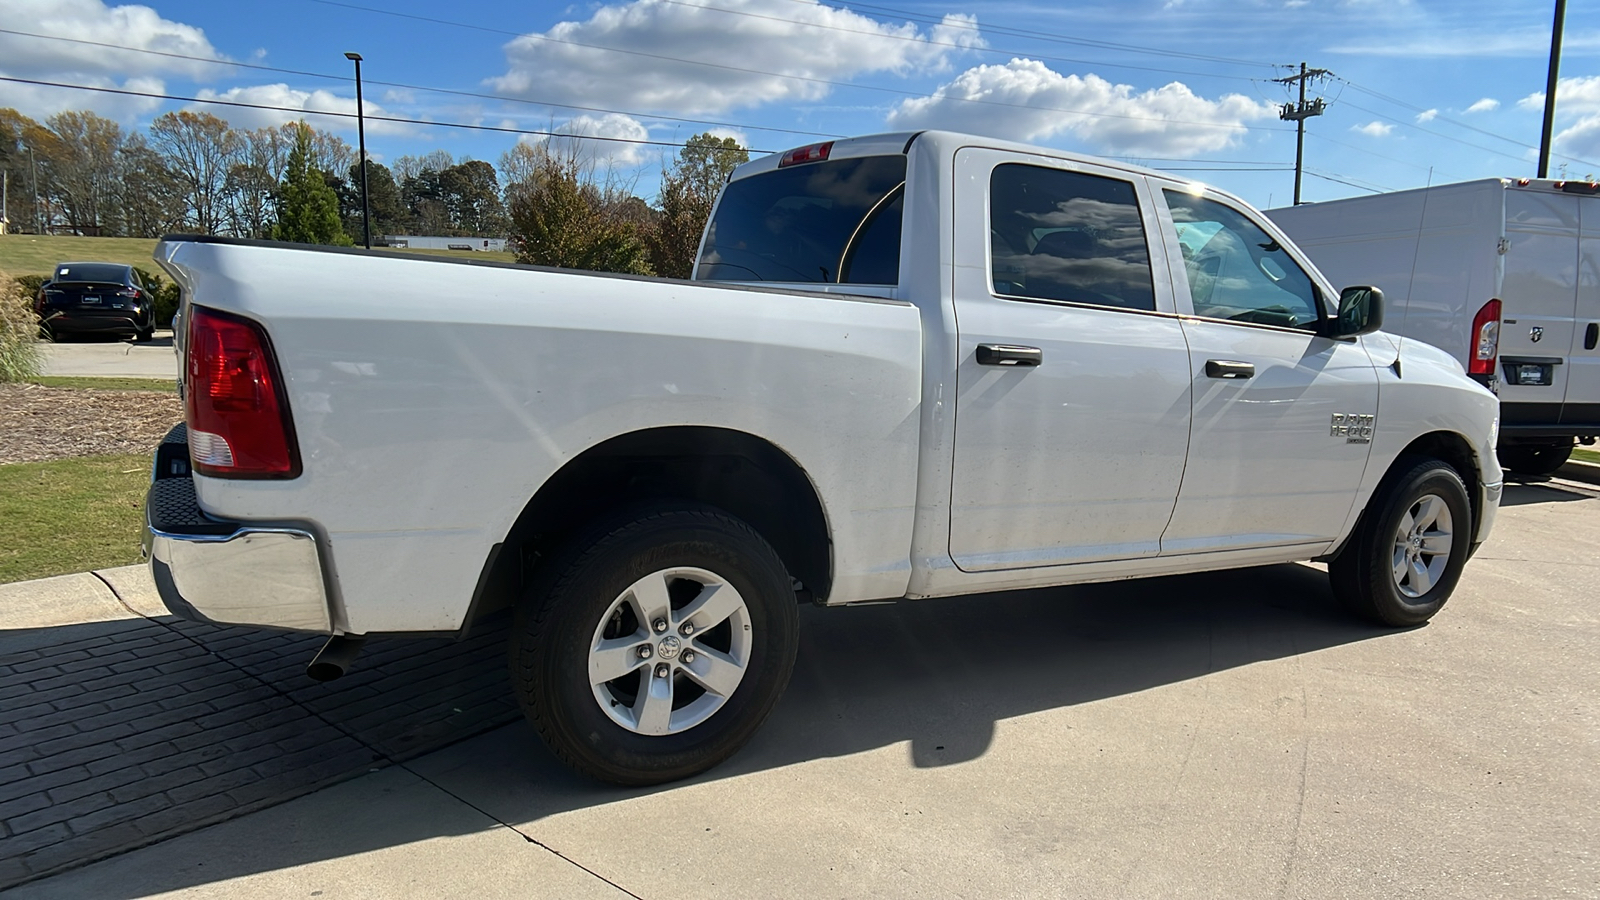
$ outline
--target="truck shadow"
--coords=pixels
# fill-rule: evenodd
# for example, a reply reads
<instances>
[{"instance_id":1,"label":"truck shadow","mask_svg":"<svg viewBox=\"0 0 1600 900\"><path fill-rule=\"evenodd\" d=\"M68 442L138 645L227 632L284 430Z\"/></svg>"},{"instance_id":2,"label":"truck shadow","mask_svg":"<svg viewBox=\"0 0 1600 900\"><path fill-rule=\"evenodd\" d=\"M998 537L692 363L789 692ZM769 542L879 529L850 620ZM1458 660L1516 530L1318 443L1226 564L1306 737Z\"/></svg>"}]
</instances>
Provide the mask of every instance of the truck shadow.
<instances>
[{"instance_id":1,"label":"truck shadow","mask_svg":"<svg viewBox=\"0 0 1600 900\"><path fill-rule=\"evenodd\" d=\"M802 608L802 647L793 682L771 718L744 752L687 785L700 784L906 743L913 767L954 766L989 753L1000 720L1127 695L1229 669L1391 634L1353 619L1336 606L1323 572L1311 566L1287 565L1179 577L839 609ZM196 661L166 668L190 685L207 681L211 707L195 714L201 727L231 728L273 712L284 752L277 755L210 740L162 715L150 719L165 741L223 747L196 766L238 802L224 811L173 820L122 847L84 839L76 859L69 841L11 856L0 855L0 889L333 785L332 792L361 792L368 779L336 784L381 767L398 765L503 824L515 825L676 789L682 785L626 790L602 785L572 773L551 756L517 715L504 680L504 627L464 642L375 640L350 677L323 686L308 682L300 672L316 640L286 635L263 639L246 632L180 623L183 634L159 645ZM295 802L221 826L240 837L189 835L147 851L158 858L124 857L24 888L20 896L140 896L497 827L477 814L442 816L419 809L380 810L361 803L321 803L324 814L298 814ZM229 686L258 694L262 710L215 711ZM295 837L281 841L242 837L267 826ZM127 623L127 636L174 623ZM276 779L282 790L251 793L251 786ZM306 728L321 732L323 740L295 740ZM71 652L93 655L94 637ZM129 746L126 731L118 731L116 747ZM205 845L204 866L192 857ZM228 764L249 757L249 769Z\"/></svg>"}]
</instances>

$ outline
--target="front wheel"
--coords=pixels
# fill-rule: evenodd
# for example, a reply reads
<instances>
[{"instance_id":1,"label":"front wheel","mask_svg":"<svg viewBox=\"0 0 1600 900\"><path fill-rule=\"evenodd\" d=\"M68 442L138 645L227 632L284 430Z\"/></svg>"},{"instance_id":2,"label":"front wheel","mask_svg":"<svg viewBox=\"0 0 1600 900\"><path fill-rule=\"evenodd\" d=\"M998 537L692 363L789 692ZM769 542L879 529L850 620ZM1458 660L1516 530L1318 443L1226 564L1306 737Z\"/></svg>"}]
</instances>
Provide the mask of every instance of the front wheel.
<instances>
[{"instance_id":1,"label":"front wheel","mask_svg":"<svg viewBox=\"0 0 1600 900\"><path fill-rule=\"evenodd\" d=\"M1455 588L1467 559L1473 534L1470 502L1462 478L1453 468L1438 459L1418 462L1388 480L1369 504L1348 544L1328 565L1334 593L1352 611L1388 626L1405 627L1423 624L1443 606Z\"/></svg>"},{"instance_id":2,"label":"front wheel","mask_svg":"<svg viewBox=\"0 0 1600 900\"><path fill-rule=\"evenodd\" d=\"M767 542L744 522L711 507L685 506L635 512L579 538L534 586L518 611L510 648L511 680L525 715L554 754L582 773L620 785L649 785L680 779L705 771L736 753L753 735L777 703L792 673L798 644L797 601L784 565Z\"/></svg>"}]
</instances>

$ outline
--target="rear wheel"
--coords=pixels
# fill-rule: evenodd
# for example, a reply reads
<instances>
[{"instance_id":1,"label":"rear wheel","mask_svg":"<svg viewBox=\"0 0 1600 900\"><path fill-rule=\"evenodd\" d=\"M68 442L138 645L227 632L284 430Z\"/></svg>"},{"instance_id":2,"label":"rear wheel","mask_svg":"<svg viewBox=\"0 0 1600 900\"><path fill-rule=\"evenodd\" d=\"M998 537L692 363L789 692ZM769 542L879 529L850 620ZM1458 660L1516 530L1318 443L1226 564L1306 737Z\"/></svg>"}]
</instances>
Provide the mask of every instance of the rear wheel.
<instances>
[{"instance_id":1,"label":"rear wheel","mask_svg":"<svg viewBox=\"0 0 1600 900\"><path fill-rule=\"evenodd\" d=\"M134 339L137 342L150 342L153 338L153 327L136 331Z\"/></svg>"},{"instance_id":2,"label":"rear wheel","mask_svg":"<svg viewBox=\"0 0 1600 900\"><path fill-rule=\"evenodd\" d=\"M1334 593L1351 610L1364 617L1395 627L1419 626L1437 613L1453 592L1468 556L1473 535L1470 501L1460 474L1440 460L1425 460L1394 474L1369 504L1356 531L1342 551L1328 565Z\"/></svg>"},{"instance_id":3,"label":"rear wheel","mask_svg":"<svg viewBox=\"0 0 1600 900\"><path fill-rule=\"evenodd\" d=\"M567 764L597 779L625 785L649 785L683 778L705 771L731 756L750 739L774 707L790 677L798 644L797 602L784 566L767 542L742 521L707 506L686 506L634 512L573 542L532 590L517 615L510 650L511 680L525 714L550 749Z\"/></svg>"},{"instance_id":4,"label":"rear wheel","mask_svg":"<svg viewBox=\"0 0 1600 900\"><path fill-rule=\"evenodd\" d=\"M1497 456L1502 466L1506 469L1519 474L1534 475L1544 475L1553 473L1568 461L1573 449L1572 443L1568 442L1557 444L1513 444L1501 445L1497 450Z\"/></svg>"}]
</instances>

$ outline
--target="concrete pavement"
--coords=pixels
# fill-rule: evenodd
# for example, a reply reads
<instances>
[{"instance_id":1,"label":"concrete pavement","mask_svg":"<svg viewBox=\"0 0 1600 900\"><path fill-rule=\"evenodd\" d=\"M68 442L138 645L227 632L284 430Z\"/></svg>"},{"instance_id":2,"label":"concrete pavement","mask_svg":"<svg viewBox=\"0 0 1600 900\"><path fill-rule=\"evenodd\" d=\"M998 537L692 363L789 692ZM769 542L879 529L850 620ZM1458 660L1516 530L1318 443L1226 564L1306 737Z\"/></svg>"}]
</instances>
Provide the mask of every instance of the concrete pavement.
<instances>
[{"instance_id":1,"label":"concrete pavement","mask_svg":"<svg viewBox=\"0 0 1600 900\"><path fill-rule=\"evenodd\" d=\"M144 343L103 339L72 339L40 345L44 355L43 375L55 376L115 376L177 379L177 363L170 330L157 330L154 340Z\"/></svg>"},{"instance_id":2,"label":"concrete pavement","mask_svg":"<svg viewBox=\"0 0 1600 900\"><path fill-rule=\"evenodd\" d=\"M1453 601L1428 627L1402 632L1372 629L1342 615L1314 566L1286 566L1098 586L839 610L803 609L800 667L780 707L750 747L724 767L691 782L648 790L615 790L573 776L547 755L520 720L422 755L395 754L333 787L14 889L6 897L540 896L735 897L769 896L1360 897L1592 897L1600 880L1600 614L1600 490L1560 478L1510 486L1495 535L1472 562ZM216 634L192 634L211 659L246 664L252 652ZM440 660L437 645L408 657L415 668L499 668L498 660ZM284 686L297 706L314 704L287 673L299 657L256 680ZM325 722L359 735L334 705L322 700ZM381 696L397 699L405 679L383 683ZM30 633L140 622L29 628ZM303 648L277 643L265 652L292 656ZM0 641L0 666L16 667Z\"/></svg>"}]
</instances>

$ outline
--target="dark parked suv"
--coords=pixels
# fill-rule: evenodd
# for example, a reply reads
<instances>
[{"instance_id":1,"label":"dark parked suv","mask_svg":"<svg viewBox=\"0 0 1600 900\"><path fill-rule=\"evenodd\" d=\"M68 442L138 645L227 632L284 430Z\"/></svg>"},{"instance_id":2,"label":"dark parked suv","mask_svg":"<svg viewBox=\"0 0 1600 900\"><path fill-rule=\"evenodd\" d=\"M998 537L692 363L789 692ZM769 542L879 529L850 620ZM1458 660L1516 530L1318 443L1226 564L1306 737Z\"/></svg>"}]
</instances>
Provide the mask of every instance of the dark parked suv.
<instances>
[{"instance_id":1,"label":"dark parked suv","mask_svg":"<svg viewBox=\"0 0 1600 900\"><path fill-rule=\"evenodd\" d=\"M129 335L138 341L150 341L154 330L153 298L132 266L97 262L64 262L56 266L52 279L41 286L35 305L44 333L53 340L68 334L108 333Z\"/></svg>"}]
</instances>

